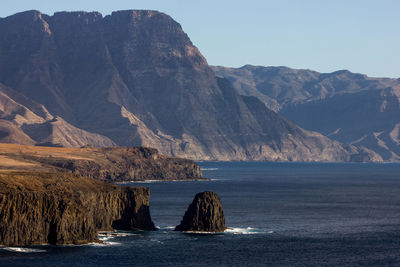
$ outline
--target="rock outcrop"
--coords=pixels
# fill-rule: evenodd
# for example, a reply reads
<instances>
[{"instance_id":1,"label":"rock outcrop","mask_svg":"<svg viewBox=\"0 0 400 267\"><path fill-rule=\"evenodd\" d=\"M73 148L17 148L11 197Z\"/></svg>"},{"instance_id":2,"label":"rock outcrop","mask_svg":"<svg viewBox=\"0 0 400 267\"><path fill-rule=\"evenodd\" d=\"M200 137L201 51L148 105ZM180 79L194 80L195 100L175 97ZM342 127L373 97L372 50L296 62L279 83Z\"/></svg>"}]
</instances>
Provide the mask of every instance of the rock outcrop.
<instances>
[{"instance_id":1,"label":"rock outcrop","mask_svg":"<svg viewBox=\"0 0 400 267\"><path fill-rule=\"evenodd\" d=\"M79 244L97 241L98 231L115 229L128 230L155 230L155 226L151 220L149 209L149 189L141 187L120 187L96 180L63 173L52 174L48 173L41 173L15 172L9 173L1 172L0 177L0 245L11 246L17 246L48 243L53 244Z\"/></svg>"},{"instance_id":2,"label":"rock outcrop","mask_svg":"<svg viewBox=\"0 0 400 267\"><path fill-rule=\"evenodd\" d=\"M175 231L184 231L207 232L222 232L226 229L225 216L224 218L223 208L219 197L216 193L209 191L205 191L197 194L185 213L180 225L176 226Z\"/></svg>"},{"instance_id":3,"label":"rock outcrop","mask_svg":"<svg viewBox=\"0 0 400 267\"><path fill-rule=\"evenodd\" d=\"M71 148L51 147L27 146L7 144L0 144L0 169L57 172L71 172L78 175L102 180L115 181L154 180L195 180L202 179L202 173L198 164L191 160L172 157L159 154L156 149L141 147L135 147L131 148L125 147L95 148L88 146L80 148Z\"/></svg>"}]
</instances>

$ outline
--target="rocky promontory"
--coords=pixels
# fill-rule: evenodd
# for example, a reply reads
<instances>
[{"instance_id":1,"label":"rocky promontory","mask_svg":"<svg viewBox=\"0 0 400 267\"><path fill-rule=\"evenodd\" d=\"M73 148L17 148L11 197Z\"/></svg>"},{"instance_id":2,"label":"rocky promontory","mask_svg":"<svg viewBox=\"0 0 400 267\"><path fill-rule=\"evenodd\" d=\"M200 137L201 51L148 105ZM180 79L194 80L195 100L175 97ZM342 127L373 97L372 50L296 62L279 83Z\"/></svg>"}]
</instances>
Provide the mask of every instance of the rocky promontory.
<instances>
[{"instance_id":1,"label":"rocky promontory","mask_svg":"<svg viewBox=\"0 0 400 267\"><path fill-rule=\"evenodd\" d=\"M222 204L219 197L216 193L209 191L205 191L196 195L193 201L188 208L180 224L175 229L175 231L184 231L207 232L223 232L226 228L225 218L224 216Z\"/></svg>"},{"instance_id":2,"label":"rocky promontory","mask_svg":"<svg viewBox=\"0 0 400 267\"><path fill-rule=\"evenodd\" d=\"M195 180L202 179L202 173L198 164L191 160L168 156L160 154L156 149L141 147L119 147L97 148L89 146L78 148L48 147L36 146L27 146L11 144L0 144L0 169L11 170L19 170L49 172L67 172L83 176L102 180L113 181L156 180Z\"/></svg>"},{"instance_id":3,"label":"rocky promontory","mask_svg":"<svg viewBox=\"0 0 400 267\"><path fill-rule=\"evenodd\" d=\"M0 172L0 245L11 246L18 246L47 243L52 244L80 244L97 241L98 231L118 229L125 230L156 230L150 216L149 205L150 192L148 188L140 187L122 187L89 178L84 178L73 174L63 173L4 172Z\"/></svg>"}]
</instances>

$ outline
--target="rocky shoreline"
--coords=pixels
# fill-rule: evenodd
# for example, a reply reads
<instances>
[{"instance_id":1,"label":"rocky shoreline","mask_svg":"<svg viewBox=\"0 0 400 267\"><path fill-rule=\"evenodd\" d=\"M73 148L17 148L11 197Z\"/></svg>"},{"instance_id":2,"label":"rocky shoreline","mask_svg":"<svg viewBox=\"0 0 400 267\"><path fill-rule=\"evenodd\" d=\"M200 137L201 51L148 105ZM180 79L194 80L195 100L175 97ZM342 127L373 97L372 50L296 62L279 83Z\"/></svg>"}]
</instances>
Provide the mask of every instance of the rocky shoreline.
<instances>
[{"instance_id":1,"label":"rocky shoreline","mask_svg":"<svg viewBox=\"0 0 400 267\"><path fill-rule=\"evenodd\" d=\"M152 231L157 229L151 218L149 205L150 189L143 187L119 186L111 183L69 173L52 173L17 171L12 172L0 171L0 246L20 246L50 244L56 245L69 244L85 244L95 242L101 242L98 238L100 232L119 230L132 231ZM219 197L215 193L207 191L196 195L195 199L186 213L182 222L187 221L193 222L197 225L190 225L187 229L176 227L177 231L187 231L222 232L226 229L224 217Z\"/></svg>"},{"instance_id":2,"label":"rocky shoreline","mask_svg":"<svg viewBox=\"0 0 400 267\"><path fill-rule=\"evenodd\" d=\"M149 203L150 192L148 188L140 187L121 187L109 183L65 173L36 173L19 172L15 173L0 173L0 244L7 246L20 246L38 244L83 244L98 241L98 232L112 230L156 230L150 216Z\"/></svg>"},{"instance_id":3,"label":"rocky shoreline","mask_svg":"<svg viewBox=\"0 0 400 267\"><path fill-rule=\"evenodd\" d=\"M84 244L94 242L99 242L98 233L102 231L125 230L130 231L157 230L151 219L149 206L150 190L144 187L123 186L117 185L130 182L147 181L184 181L205 180L198 164L190 160L161 155L154 149L142 147L129 148L125 147L97 148L90 147L74 148L42 147L0 144L0 245L9 246L18 246L48 244Z\"/></svg>"}]
</instances>

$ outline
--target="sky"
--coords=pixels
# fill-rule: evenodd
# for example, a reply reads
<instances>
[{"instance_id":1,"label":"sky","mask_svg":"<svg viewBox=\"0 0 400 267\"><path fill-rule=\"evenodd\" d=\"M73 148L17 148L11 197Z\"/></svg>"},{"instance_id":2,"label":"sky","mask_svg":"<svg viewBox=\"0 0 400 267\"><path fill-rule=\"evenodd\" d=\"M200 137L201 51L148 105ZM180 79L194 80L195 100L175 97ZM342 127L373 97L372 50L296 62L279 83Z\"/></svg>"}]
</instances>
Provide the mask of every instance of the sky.
<instances>
[{"instance_id":1,"label":"sky","mask_svg":"<svg viewBox=\"0 0 400 267\"><path fill-rule=\"evenodd\" d=\"M148 9L161 11L171 16L177 21L206 58L210 65L220 65L230 67L238 67L248 64L266 66L282 66L328 72L344 69L374 77L400 77L400 0L235 0L204 0L200 1L186 0L75 0L64 1L46 0L1 0L0 17L5 17L22 11L35 9L50 15L57 11L98 11L105 15L111 14L111 11L129 9Z\"/></svg>"}]
</instances>

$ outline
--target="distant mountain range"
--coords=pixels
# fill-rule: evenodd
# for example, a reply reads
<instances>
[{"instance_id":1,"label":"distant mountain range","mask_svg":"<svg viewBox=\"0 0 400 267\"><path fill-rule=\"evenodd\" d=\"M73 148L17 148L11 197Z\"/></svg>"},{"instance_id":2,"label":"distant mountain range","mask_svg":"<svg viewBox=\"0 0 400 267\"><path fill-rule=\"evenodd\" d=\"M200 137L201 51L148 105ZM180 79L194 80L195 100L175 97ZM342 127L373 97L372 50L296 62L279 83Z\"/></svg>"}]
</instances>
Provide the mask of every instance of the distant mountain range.
<instances>
[{"instance_id":1,"label":"distant mountain range","mask_svg":"<svg viewBox=\"0 0 400 267\"><path fill-rule=\"evenodd\" d=\"M96 146L143 146L154 147L164 154L200 160L269 160L292 161L381 161L382 157L367 148L335 142L316 132L305 130L269 109L282 110L283 102L268 95L273 105L264 105L267 101L259 96L244 96L237 92L226 78L217 78L205 59L183 31L180 25L168 16L160 12L127 10L115 12L105 17L96 12L60 12L50 16L32 10L0 19L0 142L61 146L80 146L88 144Z\"/></svg>"},{"instance_id":2,"label":"distant mountain range","mask_svg":"<svg viewBox=\"0 0 400 267\"><path fill-rule=\"evenodd\" d=\"M377 153L386 161L400 161L400 79L378 78L371 78L361 74L352 73L346 70L337 71L332 73L319 73L314 71L293 69L285 67L264 67L247 65L240 68L212 67L217 76L224 77L231 81L239 94L257 97L269 107L304 128L322 133L332 139L342 142L365 147Z\"/></svg>"}]
</instances>

